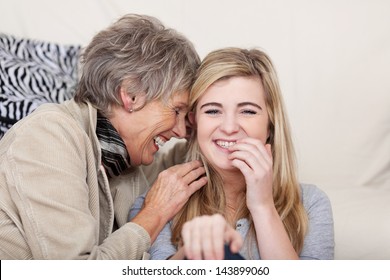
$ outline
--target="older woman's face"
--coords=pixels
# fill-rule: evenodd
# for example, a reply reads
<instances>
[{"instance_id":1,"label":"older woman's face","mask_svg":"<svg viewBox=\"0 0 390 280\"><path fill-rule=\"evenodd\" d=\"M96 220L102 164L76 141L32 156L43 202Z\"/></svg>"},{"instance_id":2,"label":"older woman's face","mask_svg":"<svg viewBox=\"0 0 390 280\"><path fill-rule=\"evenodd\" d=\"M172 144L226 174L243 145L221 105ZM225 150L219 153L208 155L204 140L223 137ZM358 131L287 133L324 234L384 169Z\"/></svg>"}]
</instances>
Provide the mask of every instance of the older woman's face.
<instances>
[{"instance_id":1,"label":"older woman's face","mask_svg":"<svg viewBox=\"0 0 390 280\"><path fill-rule=\"evenodd\" d=\"M197 136L200 148L205 157L209 160L214 167L218 169L230 169L234 168L228 158L229 152L228 147L235 144L237 140L249 137L260 140L265 145L268 135L268 125L269 121L265 99L265 94L262 83L259 78L237 77L226 79L215 83L208 88L200 99L196 108L196 114Z\"/></svg>"},{"instance_id":2,"label":"older woman's face","mask_svg":"<svg viewBox=\"0 0 390 280\"><path fill-rule=\"evenodd\" d=\"M147 165L153 163L154 155L171 137L182 138L186 135L185 117L188 111L188 92L185 93L178 93L173 95L167 104L160 100L148 102L140 111L128 112L122 109L121 113L117 114L115 118L115 126L126 145L130 158L132 166Z\"/></svg>"}]
</instances>

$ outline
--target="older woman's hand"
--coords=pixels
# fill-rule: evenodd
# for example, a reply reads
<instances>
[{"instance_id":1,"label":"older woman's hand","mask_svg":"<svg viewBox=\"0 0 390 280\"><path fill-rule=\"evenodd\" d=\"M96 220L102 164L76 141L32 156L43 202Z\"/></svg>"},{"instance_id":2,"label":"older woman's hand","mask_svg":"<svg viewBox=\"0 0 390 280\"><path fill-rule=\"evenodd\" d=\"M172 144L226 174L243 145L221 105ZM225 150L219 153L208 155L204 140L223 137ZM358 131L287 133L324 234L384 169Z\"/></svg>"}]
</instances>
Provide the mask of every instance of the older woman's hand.
<instances>
[{"instance_id":1,"label":"older woman's hand","mask_svg":"<svg viewBox=\"0 0 390 280\"><path fill-rule=\"evenodd\" d=\"M186 163L180 164L171 167L161 172L147 194L143 208L132 221L139 224L149 232L152 242L153 242L163 227L183 206L194 192L199 189L207 183L207 178L205 175L205 170L200 161L194 161Z\"/></svg>"},{"instance_id":2,"label":"older woman's hand","mask_svg":"<svg viewBox=\"0 0 390 280\"><path fill-rule=\"evenodd\" d=\"M237 253L241 248L243 241L239 233L233 229L223 217L219 213L211 216L203 216L197 217L185 223L182 230L182 234L184 245L184 254L187 259L197 260L201 259L212 260L210 259L219 260L224 259L224 244L229 244L230 249L233 253Z\"/></svg>"}]
</instances>

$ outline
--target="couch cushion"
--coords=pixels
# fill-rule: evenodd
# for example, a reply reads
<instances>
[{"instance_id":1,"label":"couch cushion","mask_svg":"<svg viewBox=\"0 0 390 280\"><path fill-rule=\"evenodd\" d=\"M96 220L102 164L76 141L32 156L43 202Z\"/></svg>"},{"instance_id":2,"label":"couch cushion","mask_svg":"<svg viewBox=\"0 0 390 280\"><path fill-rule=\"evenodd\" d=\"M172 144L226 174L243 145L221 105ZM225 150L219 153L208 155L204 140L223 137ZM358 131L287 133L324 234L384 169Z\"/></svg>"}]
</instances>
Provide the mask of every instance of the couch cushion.
<instances>
[{"instance_id":1,"label":"couch cushion","mask_svg":"<svg viewBox=\"0 0 390 280\"><path fill-rule=\"evenodd\" d=\"M11 35L0 33L0 138L15 123L22 118L30 113L42 103L51 102L59 103L72 97L74 91L78 80L78 64L81 47L77 45L64 45L43 41L24 38L18 38Z\"/></svg>"}]
</instances>

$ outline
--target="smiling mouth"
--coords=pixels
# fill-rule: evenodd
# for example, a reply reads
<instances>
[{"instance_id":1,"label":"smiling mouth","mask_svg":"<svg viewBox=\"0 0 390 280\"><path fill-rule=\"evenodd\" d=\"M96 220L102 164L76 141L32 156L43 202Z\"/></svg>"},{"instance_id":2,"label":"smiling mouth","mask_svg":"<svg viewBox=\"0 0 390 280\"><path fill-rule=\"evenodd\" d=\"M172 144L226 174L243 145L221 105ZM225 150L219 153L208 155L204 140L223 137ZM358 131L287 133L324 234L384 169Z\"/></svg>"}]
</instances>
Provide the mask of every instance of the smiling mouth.
<instances>
[{"instance_id":1,"label":"smiling mouth","mask_svg":"<svg viewBox=\"0 0 390 280\"><path fill-rule=\"evenodd\" d=\"M219 140L215 142L217 145L221 147L226 149L236 144L236 141L225 141Z\"/></svg>"},{"instance_id":2,"label":"smiling mouth","mask_svg":"<svg viewBox=\"0 0 390 280\"><path fill-rule=\"evenodd\" d=\"M154 141L156 145L160 148L163 147L166 142L164 139L158 136L156 136L155 138L154 136Z\"/></svg>"}]
</instances>

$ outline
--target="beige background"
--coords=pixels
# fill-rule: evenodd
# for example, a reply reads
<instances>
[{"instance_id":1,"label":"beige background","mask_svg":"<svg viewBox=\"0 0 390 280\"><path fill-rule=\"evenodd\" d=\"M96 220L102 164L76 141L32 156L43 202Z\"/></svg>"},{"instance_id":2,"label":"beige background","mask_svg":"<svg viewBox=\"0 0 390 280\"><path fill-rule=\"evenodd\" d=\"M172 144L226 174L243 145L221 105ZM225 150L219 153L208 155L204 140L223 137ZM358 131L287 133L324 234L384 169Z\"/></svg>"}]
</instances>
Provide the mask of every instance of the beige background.
<instances>
[{"instance_id":1,"label":"beige background","mask_svg":"<svg viewBox=\"0 0 390 280\"><path fill-rule=\"evenodd\" d=\"M211 50L224 46L261 47L272 57L277 69L290 119L299 162L301 182L315 183L328 194L332 201L335 223L337 259L390 259L390 37L390 1L382 0L294 0L239 0L198 0L194 1L176 0L95 0L12 0L0 0L0 31L17 36L69 44L87 44L93 35L125 13L138 13L156 16L167 25L180 31L193 41L201 57Z\"/></svg>"}]
</instances>

